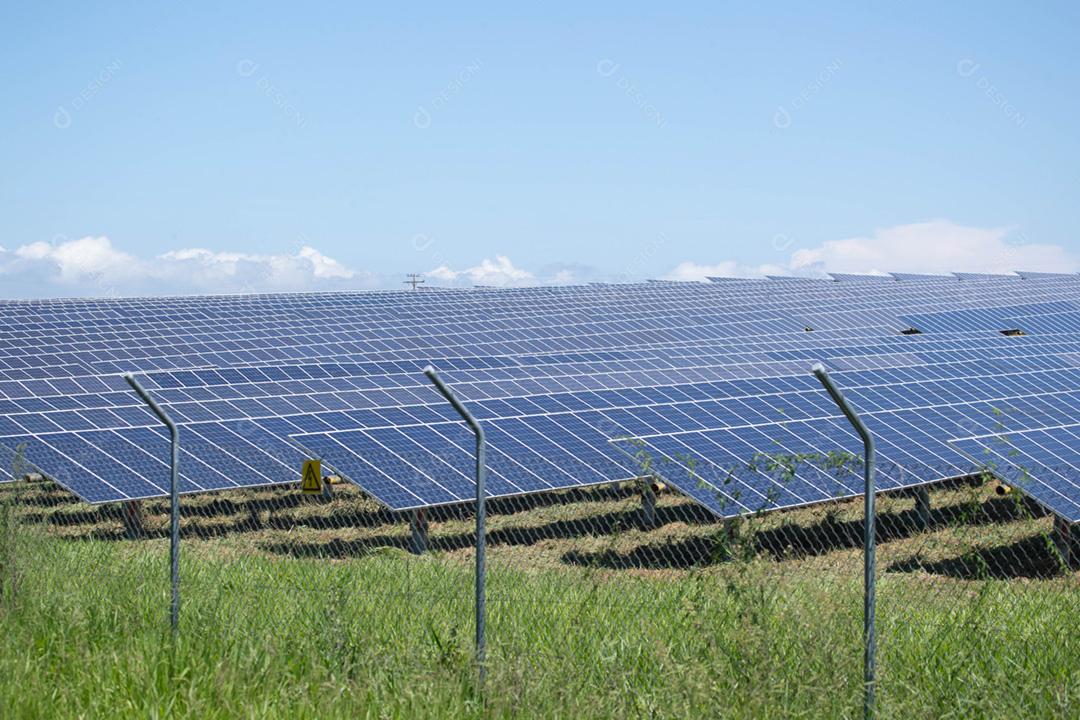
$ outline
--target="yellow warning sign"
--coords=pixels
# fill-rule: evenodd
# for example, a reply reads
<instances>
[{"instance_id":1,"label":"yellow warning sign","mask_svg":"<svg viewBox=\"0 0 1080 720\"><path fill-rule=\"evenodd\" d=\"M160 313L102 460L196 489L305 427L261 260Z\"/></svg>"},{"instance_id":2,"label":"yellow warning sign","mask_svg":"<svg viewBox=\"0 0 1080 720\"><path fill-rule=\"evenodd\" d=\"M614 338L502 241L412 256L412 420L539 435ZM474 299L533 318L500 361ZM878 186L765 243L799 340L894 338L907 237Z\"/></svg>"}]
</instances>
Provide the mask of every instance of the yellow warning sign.
<instances>
[{"instance_id":1,"label":"yellow warning sign","mask_svg":"<svg viewBox=\"0 0 1080 720\"><path fill-rule=\"evenodd\" d=\"M303 465L302 474L302 489L305 494L317 494L321 493L323 488L322 483L321 462L318 460L306 460Z\"/></svg>"}]
</instances>

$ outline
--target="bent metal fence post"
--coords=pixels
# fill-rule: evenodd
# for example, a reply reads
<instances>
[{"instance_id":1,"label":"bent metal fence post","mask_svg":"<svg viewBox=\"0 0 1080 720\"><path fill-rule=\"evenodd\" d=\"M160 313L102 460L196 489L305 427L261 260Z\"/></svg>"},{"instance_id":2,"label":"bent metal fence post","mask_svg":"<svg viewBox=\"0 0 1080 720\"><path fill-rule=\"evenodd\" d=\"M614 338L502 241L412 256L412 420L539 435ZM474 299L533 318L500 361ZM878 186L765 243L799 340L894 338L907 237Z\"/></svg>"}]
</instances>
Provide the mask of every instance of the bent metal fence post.
<instances>
[{"instance_id":1,"label":"bent metal fence post","mask_svg":"<svg viewBox=\"0 0 1080 720\"><path fill-rule=\"evenodd\" d=\"M481 425L442 380L435 368L429 365L424 369L424 373L472 429L476 437L476 571L475 606L476 658L480 687L483 688L485 675L485 593L486 573L485 560L486 538L486 484L485 435Z\"/></svg>"},{"instance_id":2,"label":"bent metal fence post","mask_svg":"<svg viewBox=\"0 0 1080 720\"><path fill-rule=\"evenodd\" d=\"M875 501L874 468L875 452L872 434L832 380L823 364L819 362L812 365L812 371L861 437L865 448L864 467L865 488L864 556L864 718L874 717L875 705L875 661L876 651L875 628Z\"/></svg>"},{"instance_id":3,"label":"bent metal fence post","mask_svg":"<svg viewBox=\"0 0 1080 720\"><path fill-rule=\"evenodd\" d=\"M179 589L179 527L180 523L178 481L179 455L179 435L178 428L171 418L156 402L131 373L122 376L154 413L166 426L170 433L171 448L170 469L170 539L171 595L170 620L174 640L178 632L180 598Z\"/></svg>"}]
</instances>

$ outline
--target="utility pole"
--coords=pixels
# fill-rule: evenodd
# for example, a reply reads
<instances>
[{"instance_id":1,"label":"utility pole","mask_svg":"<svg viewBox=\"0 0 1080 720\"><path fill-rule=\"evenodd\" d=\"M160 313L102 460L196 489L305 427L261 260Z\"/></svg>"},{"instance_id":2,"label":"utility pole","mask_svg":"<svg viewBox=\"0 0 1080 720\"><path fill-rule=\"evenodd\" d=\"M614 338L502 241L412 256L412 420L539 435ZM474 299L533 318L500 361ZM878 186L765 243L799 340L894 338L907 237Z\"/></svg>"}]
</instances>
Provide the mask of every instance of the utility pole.
<instances>
[{"instance_id":1,"label":"utility pole","mask_svg":"<svg viewBox=\"0 0 1080 720\"><path fill-rule=\"evenodd\" d=\"M417 290L418 286L424 284L425 282L422 275L415 273L410 273L406 276L410 279L403 281L403 284L411 285L412 290Z\"/></svg>"}]
</instances>

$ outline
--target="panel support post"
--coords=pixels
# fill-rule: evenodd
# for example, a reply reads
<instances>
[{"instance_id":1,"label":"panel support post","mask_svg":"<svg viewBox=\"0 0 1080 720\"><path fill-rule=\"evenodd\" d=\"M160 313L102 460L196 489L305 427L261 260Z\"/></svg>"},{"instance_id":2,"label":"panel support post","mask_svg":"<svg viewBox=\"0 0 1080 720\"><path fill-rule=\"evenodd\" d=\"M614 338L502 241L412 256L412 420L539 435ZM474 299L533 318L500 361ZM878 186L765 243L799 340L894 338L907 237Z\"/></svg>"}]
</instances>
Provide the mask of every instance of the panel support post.
<instances>
[{"instance_id":1,"label":"panel support post","mask_svg":"<svg viewBox=\"0 0 1080 720\"><path fill-rule=\"evenodd\" d=\"M931 505L929 489L924 486L915 489L915 502L916 522L919 530L926 530L930 524Z\"/></svg>"},{"instance_id":2,"label":"panel support post","mask_svg":"<svg viewBox=\"0 0 1080 720\"><path fill-rule=\"evenodd\" d=\"M475 611L475 628L476 656L479 693L483 694L486 671L485 663L486 587L486 443L484 430L476 419L442 380L435 368L429 365L424 370L425 374L474 432L476 441L475 460L476 506L476 530Z\"/></svg>"},{"instance_id":3,"label":"panel support post","mask_svg":"<svg viewBox=\"0 0 1080 720\"><path fill-rule=\"evenodd\" d=\"M410 549L413 554L420 555L424 554L427 550L429 545L429 526L425 509L419 509L412 512L410 522Z\"/></svg>"},{"instance_id":4,"label":"panel support post","mask_svg":"<svg viewBox=\"0 0 1080 720\"><path fill-rule=\"evenodd\" d=\"M1067 520L1055 515L1053 529L1053 539L1061 558L1064 567L1070 569L1074 567L1072 530L1071 525Z\"/></svg>"},{"instance_id":5,"label":"panel support post","mask_svg":"<svg viewBox=\"0 0 1080 720\"><path fill-rule=\"evenodd\" d=\"M641 482L642 510L642 524L645 529L652 529L656 527L657 523L656 504L657 506L657 497L653 478L647 478Z\"/></svg>"},{"instance_id":6,"label":"panel support post","mask_svg":"<svg viewBox=\"0 0 1080 720\"><path fill-rule=\"evenodd\" d=\"M180 598L179 589L180 522L179 503L179 464L180 448L178 428L169 416L149 394L132 374L127 373L123 377L138 395L164 424L170 433L170 479L169 483L170 493L170 568L171 590L170 621L174 643L178 632Z\"/></svg>"},{"instance_id":7,"label":"panel support post","mask_svg":"<svg viewBox=\"0 0 1080 720\"><path fill-rule=\"evenodd\" d=\"M829 376L825 367L819 362L812 365L812 371L861 438L864 445L864 664L864 718L868 719L875 717L876 652L875 614L876 610L875 585L876 567L875 487L874 480L875 450L872 434Z\"/></svg>"},{"instance_id":8,"label":"panel support post","mask_svg":"<svg viewBox=\"0 0 1080 720\"><path fill-rule=\"evenodd\" d=\"M138 539L145 536L145 528L143 520L144 516L142 502L138 500L130 500L122 503L122 517L125 535L129 539Z\"/></svg>"}]
</instances>

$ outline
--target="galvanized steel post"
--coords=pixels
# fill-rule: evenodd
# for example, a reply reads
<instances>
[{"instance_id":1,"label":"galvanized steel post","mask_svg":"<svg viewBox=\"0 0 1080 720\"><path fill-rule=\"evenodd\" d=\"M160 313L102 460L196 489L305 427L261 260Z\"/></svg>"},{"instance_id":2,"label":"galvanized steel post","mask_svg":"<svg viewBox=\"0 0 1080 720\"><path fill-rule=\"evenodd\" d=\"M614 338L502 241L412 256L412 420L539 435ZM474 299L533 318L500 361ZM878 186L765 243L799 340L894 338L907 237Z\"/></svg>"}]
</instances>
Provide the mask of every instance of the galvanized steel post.
<instances>
[{"instance_id":1,"label":"galvanized steel post","mask_svg":"<svg viewBox=\"0 0 1080 720\"><path fill-rule=\"evenodd\" d=\"M171 574L171 598L170 619L174 641L178 632L180 598L179 589L179 555L180 551L178 470L179 464L179 435L177 426L163 409L155 401L130 372L122 376L154 413L166 426L170 432L171 444L170 479L170 552Z\"/></svg>"},{"instance_id":2,"label":"galvanized steel post","mask_svg":"<svg viewBox=\"0 0 1080 720\"><path fill-rule=\"evenodd\" d=\"M872 718L875 713L875 668L876 648L875 621L875 570L876 560L874 463L875 451L873 438L869 430L829 376L825 367L820 363L816 363L811 367L813 372L862 439L864 446L865 515L864 526L864 718Z\"/></svg>"},{"instance_id":3,"label":"galvanized steel post","mask_svg":"<svg viewBox=\"0 0 1080 720\"><path fill-rule=\"evenodd\" d=\"M484 431L479 423L442 380L435 369L430 365L424 369L424 373L472 429L476 437L475 473L476 491L476 550L475 605L476 657L480 687L483 688L485 677L485 635L486 613L485 600L486 566L485 556L486 544L486 444Z\"/></svg>"}]
</instances>

